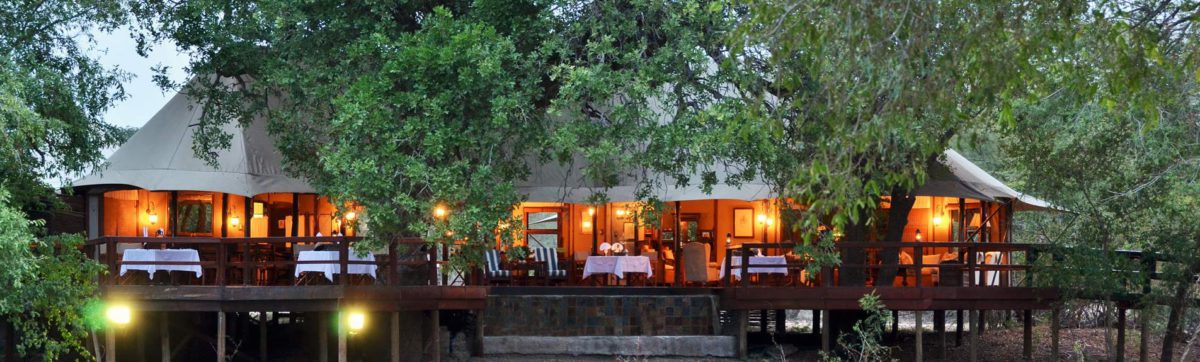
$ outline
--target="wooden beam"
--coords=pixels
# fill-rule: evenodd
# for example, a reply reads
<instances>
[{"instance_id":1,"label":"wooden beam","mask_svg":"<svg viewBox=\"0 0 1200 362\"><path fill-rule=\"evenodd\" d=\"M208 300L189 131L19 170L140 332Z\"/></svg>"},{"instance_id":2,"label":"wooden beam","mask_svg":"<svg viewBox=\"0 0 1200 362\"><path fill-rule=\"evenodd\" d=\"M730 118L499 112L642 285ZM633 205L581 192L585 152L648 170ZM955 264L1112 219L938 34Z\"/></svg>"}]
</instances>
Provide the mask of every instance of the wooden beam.
<instances>
[{"instance_id":1,"label":"wooden beam","mask_svg":"<svg viewBox=\"0 0 1200 362\"><path fill-rule=\"evenodd\" d=\"M946 310L935 310L934 315L935 331L937 332L939 349L938 358L945 359L947 358L946 348L947 346L946 331L945 325L946 321Z\"/></svg>"},{"instance_id":2,"label":"wooden beam","mask_svg":"<svg viewBox=\"0 0 1200 362\"><path fill-rule=\"evenodd\" d=\"M749 312L745 310L734 311L736 327L737 349L737 358L742 359L746 358L747 354L747 340L748 326Z\"/></svg>"},{"instance_id":3,"label":"wooden beam","mask_svg":"<svg viewBox=\"0 0 1200 362\"><path fill-rule=\"evenodd\" d=\"M160 313L159 333L161 342L160 350L161 360L163 362L170 362L172 354L170 342L169 325L169 313L165 312Z\"/></svg>"},{"instance_id":4,"label":"wooden beam","mask_svg":"<svg viewBox=\"0 0 1200 362\"><path fill-rule=\"evenodd\" d=\"M268 359L268 330L269 319L266 311L260 311L259 331L259 353L260 361L266 362Z\"/></svg>"},{"instance_id":5,"label":"wooden beam","mask_svg":"<svg viewBox=\"0 0 1200 362\"><path fill-rule=\"evenodd\" d=\"M979 334L979 325L978 321L979 313L975 310L970 310L969 322L970 324L969 337L969 356L968 360L972 362L977 361L977 349Z\"/></svg>"},{"instance_id":6,"label":"wooden beam","mask_svg":"<svg viewBox=\"0 0 1200 362\"><path fill-rule=\"evenodd\" d=\"M323 362L328 362L328 328L329 314L321 312L319 313L315 313L318 317L318 361Z\"/></svg>"},{"instance_id":7,"label":"wooden beam","mask_svg":"<svg viewBox=\"0 0 1200 362\"><path fill-rule=\"evenodd\" d=\"M400 337L400 319L399 312L390 312L390 326L389 341L391 362L398 362L401 360Z\"/></svg>"},{"instance_id":8,"label":"wooden beam","mask_svg":"<svg viewBox=\"0 0 1200 362\"><path fill-rule=\"evenodd\" d=\"M1127 312L1125 308L1118 307L1117 336L1115 357L1114 360L1118 362L1122 362L1125 360L1126 336L1126 327L1127 321L1126 316Z\"/></svg>"},{"instance_id":9,"label":"wooden beam","mask_svg":"<svg viewBox=\"0 0 1200 362\"><path fill-rule=\"evenodd\" d=\"M113 362L117 361L116 356L116 329L110 326L105 329L105 362Z\"/></svg>"},{"instance_id":10,"label":"wooden beam","mask_svg":"<svg viewBox=\"0 0 1200 362\"><path fill-rule=\"evenodd\" d=\"M924 361L923 356L923 317L924 311L914 311L915 317L914 336L915 334L915 361L920 362Z\"/></svg>"},{"instance_id":11,"label":"wooden beam","mask_svg":"<svg viewBox=\"0 0 1200 362\"><path fill-rule=\"evenodd\" d=\"M822 310L820 314L821 314L821 345L822 351L827 353L831 353L830 345L831 341L830 310Z\"/></svg>"},{"instance_id":12,"label":"wooden beam","mask_svg":"<svg viewBox=\"0 0 1200 362\"><path fill-rule=\"evenodd\" d=\"M338 346L337 357L338 362L348 362L348 346L346 324L342 314L338 312L338 317L336 321L337 342Z\"/></svg>"},{"instance_id":13,"label":"wooden beam","mask_svg":"<svg viewBox=\"0 0 1200 362\"><path fill-rule=\"evenodd\" d=\"M1149 330L1149 322L1151 319L1150 314L1153 307L1152 305L1148 305L1139 310L1138 319L1140 334L1139 357L1139 361L1148 361L1148 348L1150 331Z\"/></svg>"},{"instance_id":14,"label":"wooden beam","mask_svg":"<svg viewBox=\"0 0 1200 362\"><path fill-rule=\"evenodd\" d=\"M1032 310L1023 310L1023 356L1025 360L1030 361L1032 360L1032 333L1033 325Z\"/></svg>"},{"instance_id":15,"label":"wooden beam","mask_svg":"<svg viewBox=\"0 0 1200 362\"><path fill-rule=\"evenodd\" d=\"M961 347L962 345L963 323L964 325L963 314L964 310L958 309L960 310L956 310L956 329L955 331L956 347Z\"/></svg>"},{"instance_id":16,"label":"wooden beam","mask_svg":"<svg viewBox=\"0 0 1200 362\"><path fill-rule=\"evenodd\" d=\"M217 311L217 330L216 339L217 361L220 362L224 362L226 354L226 314L222 311Z\"/></svg>"}]
</instances>

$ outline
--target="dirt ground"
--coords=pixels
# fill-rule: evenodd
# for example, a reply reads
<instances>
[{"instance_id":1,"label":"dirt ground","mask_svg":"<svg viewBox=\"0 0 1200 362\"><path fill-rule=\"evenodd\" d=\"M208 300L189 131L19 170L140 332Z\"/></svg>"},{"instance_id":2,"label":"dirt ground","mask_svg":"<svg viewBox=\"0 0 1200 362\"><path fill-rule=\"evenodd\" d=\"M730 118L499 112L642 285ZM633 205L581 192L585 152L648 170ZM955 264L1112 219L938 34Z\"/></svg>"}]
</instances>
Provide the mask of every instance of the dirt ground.
<instances>
[{"instance_id":1,"label":"dirt ground","mask_svg":"<svg viewBox=\"0 0 1200 362\"><path fill-rule=\"evenodd\" d=\"M1062 329L1059 361L1107 361L1104 329ZM1019 327L1008 329L989 329L982 335L977 353L979 361L1022 361L1022 331ZM787 358L778 358L780 346L759 345L751 347L747 360L758 361L819 361L819 354L814 346L802 346L782 345ZM591 361L694 361L698 359L676 358L656 358L577 356L489 356L482 358L463 359L474 361L559 361L568 362ZM924 337L925 347L924 354L926 361L968 361L967 337L964 333L964 346L954 347L954 332L947 333L947 357L940 356L937 335L927 331ZM1052 361L1049 326L1040 325L1034 328L1034 361ZM901 361L914 361L913 334L902 332L901 340L894 346L893 357ZM1138 361L1140 334L1135 328L1127 331L1126 361ZM1149 360L1158 362L1161 349L1161 335L1151 335L1149 343ZM706 359L710 361L730 361L736 359ZM1184 347L1181 343L1176 349L1179 354ZM1190 357L1190 361L1200 361L1199 357ZM1192 351L1192 356L1196 356L1198 351ZM1174 360L1178 361L1178 354Z\"/></svg>"}]
</instances>

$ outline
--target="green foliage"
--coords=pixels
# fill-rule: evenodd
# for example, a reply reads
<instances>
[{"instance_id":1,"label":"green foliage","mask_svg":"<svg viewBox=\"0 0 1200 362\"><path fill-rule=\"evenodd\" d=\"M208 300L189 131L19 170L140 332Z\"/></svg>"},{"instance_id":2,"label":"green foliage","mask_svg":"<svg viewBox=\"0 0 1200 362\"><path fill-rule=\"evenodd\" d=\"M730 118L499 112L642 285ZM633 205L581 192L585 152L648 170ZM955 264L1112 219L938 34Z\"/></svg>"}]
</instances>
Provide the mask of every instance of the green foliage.
<instances>
[{"instance_id":1,"label":"green foliage","mask_svg":"<svg viewBox=\"0 0 1200 362\"><path fill-rule=\"evenodd\" d=\"M119 2L101 1L49 0L34 2L23 2L0 7L0 19L6 19L0 27L0 130L4 135L0 141L0 183L13 192L11 201L24 210L44 209L55 202L46 180L66 180L99 164L103 159L100 149L121 144L129 132L101 121L102 113L115 101L125 97L120 83L126 76L118 71L106 69L85 54L83 47L91 41L90 31L111 29L127 21L126 13Z\"/></svg>"},{"instance_id":2,"label":"green foliage","mask_svg":"<svg viewBox=\"0 0 1200 362\"><path fill-rule=\"evenodd\" d=\"M838 337L837 341L848 356L848 360L862 362L891 361L892 347L884 346L881 342L882 335L885 329L890 315L884 304L880 300L878 295L873 291L859 299L859 306L866 313L866 317L857 321L852 328L852 333L844 333ZM829 355L822 352L822 360L829 361L843 361L843 359L835 355Z\"/></svg>"},{"instance_id":3,"label":"green foliage","mask_svg":"<svg viewBox=\"0 0 1200 362\"><path fill-rule=\"evenodd\" d=\"M65 235L39 239L34 236L39 223L28 221L24 213L18 210L10 203L7 191L0 189L0 271L0 283L9 287L0 296L0 318L12 323L18 333L18 352L28 356L38 356L45 361L54 361L71 356L89 357L89 352L82 343L88 332L100 327L96 318L89 318L89 307L97 304L98 289L94 281L104 268L79 251L84 239L77 235Z\"/></svg>"},{"instance_id":4,"label":"green foliage","mask_svg":"<svg viewBox=\"0 0 1200 362\"><path fill-rule=\"evenodd\" d=\"M238 118L243 122L265 115L285 157L286 169L311 181L322 193L366 206L370 232L380 240L396 236L422 236L434 243L463 243L456 266L477 265L481 251L519 236L511 209L522 199L515 186L530 173L530 165L544 163L583 164L585 177L598 188L593 200L606 200L603 190L625 177L662 172L677 181L690 179L690 166L706 154L689 146L691 134L684 122L704 106L721 79L704 77L708 51L721 51L729 24L723 13L708 11L707 1L470 1L430 3L256 2L207 0L182 3L152 2L135 5L146 36L169 38L195 56L190 70L201 77L184 87L205 102L206 115L197 126L197 153L204 156L229 143L219 126ZM654 221L662 207L651 190L662 181L641 177L639 214L643 221ZM451 210L446 220L435 219L431 211L438 204ZM497 225L510 225L506 232L496 232Z\"/></svg>"}]
</instances>

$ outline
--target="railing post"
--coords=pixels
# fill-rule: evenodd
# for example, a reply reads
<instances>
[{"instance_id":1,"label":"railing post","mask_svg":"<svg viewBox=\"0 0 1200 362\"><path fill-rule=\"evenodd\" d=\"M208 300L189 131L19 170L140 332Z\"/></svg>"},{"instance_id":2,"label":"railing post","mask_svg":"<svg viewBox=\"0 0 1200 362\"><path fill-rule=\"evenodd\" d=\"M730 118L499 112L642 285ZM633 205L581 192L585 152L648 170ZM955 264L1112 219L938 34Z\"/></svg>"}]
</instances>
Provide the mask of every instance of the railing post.
<instances>
[{"instance_id":1,"label":"railing post","mask_svg":"<svg viewBox=\"0 0 1200 362\"><path fill-rule=\"evenodd\" d=\"M923 266L924 268L923 257L923 246L921 243L917 243L917 244L914 248L914 266L916 270L915 273L916 277L915 280L915 284L917 288L921 288L922 286Z\"/></svg>"},{"instance_id":2,"label":"railing post","mask_svg":"<svg viewBox=\"0 0 1200 362\"><path fill-rule=\"evenodd\" d=\"M729 287L732 276L731 274L732 268L731 261L732 263L732 249L727 247L724 258L724 262L722 264L724 275L722 279L722 287Z\"/></svg>"},{"instance_id":3,"label":"railing post","mask_svg":"<svg viewBox=\"0 0 1200 362\"><path fill-rule=\"evenodd\" d=\"M344 285L348 285L349 276L348 272L349 242L345 235L340 238L339 254L340 274L342 278L340 284Z\"/></svg>"},{"instance_id":4,"label":"railing post","mask_svg":"<svg viewBox=\"0 0 1200 362\"><path fill-rule=\"evenodd\" d=\"M744 247L741 254L741 263L739 267L740 271L740 285L744 287L748 285L749 273L748 275L749 253L749 248Z\"/></svg>"},{"instance_id":5,"label":"railing post","mask_svg":"<svg viewBox=\"0 0 1200 362\"><path fill-rule=\"evenodd\" d=\"M397 242L394 240L390 240L388 247L388 255L389 253L388 262L388 285L398 285L398 269L396 253L397 253Z\"/></svg>"},{"instance_id":6,"label":"railing post","mask_svg":"<svg viewBox=\"0 0 1200 362\"><path fill-rule=\"evenodd\" d=\"M252 254L250 249L252 244L249 242L249 238L244 238L242 241L243 250L242 263L241 263L243 274L243 285L250 285L252 280L251 274L256 271L251 262Z\"/></svg>"},{"instance_id":7,"label":"railing post","mask_svg":"<svg viewBox=\"0 0 1200 362\"><path fill-rule=\"evenodd\" d=\"M217 265L215 281L218 286L223 287L225 286L227 256L226 255L226 247L224 239L218 239L217 248Z\"/></svg>"},{"instance_id":8,"label":"railing post","mask_svg":"<svg viewBox=\"0 0 1200 362\"><path fill-rule=\"evenodd\" d=\"M116 249L116 243L113 238L107 238L105 244L106 252L108 255L107 261L109 273L109 285L115 285L119 282L119 277L117 265L117 259L118 257Z\"/></svg>"},{"instance_id":9,"label":"railing post","mask_svg":"<svg viewBox=\"0 0 1200 362\"><path fill-rule=\"evenodd\" d=\"M974 287L976 283L975 281L976 277L976 262L977 264L976 255L978 250L976 245L968 245L964 247L967 249L967 271L968 287Z\"/></svg>"}]
</instances>

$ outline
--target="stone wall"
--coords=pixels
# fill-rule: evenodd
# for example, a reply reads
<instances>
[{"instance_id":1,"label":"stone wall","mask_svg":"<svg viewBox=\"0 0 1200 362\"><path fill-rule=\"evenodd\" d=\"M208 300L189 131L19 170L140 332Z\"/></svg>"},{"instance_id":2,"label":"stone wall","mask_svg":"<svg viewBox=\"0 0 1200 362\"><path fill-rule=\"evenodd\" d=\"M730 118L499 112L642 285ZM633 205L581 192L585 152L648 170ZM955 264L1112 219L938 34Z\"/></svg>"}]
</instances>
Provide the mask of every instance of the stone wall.
<instances>
[{"instance_id":1,"label":"stone wall","mask_svg":"<svg viewBox=\"0 0 1200 362\"><path fill-rule=\"evenodd\" d=\"M488 297L487 307L484 312L484 336L652 336L714 335L718 333L717 297L712 295L516 295L493 295Z\"/></svg>"}]
</instances>

